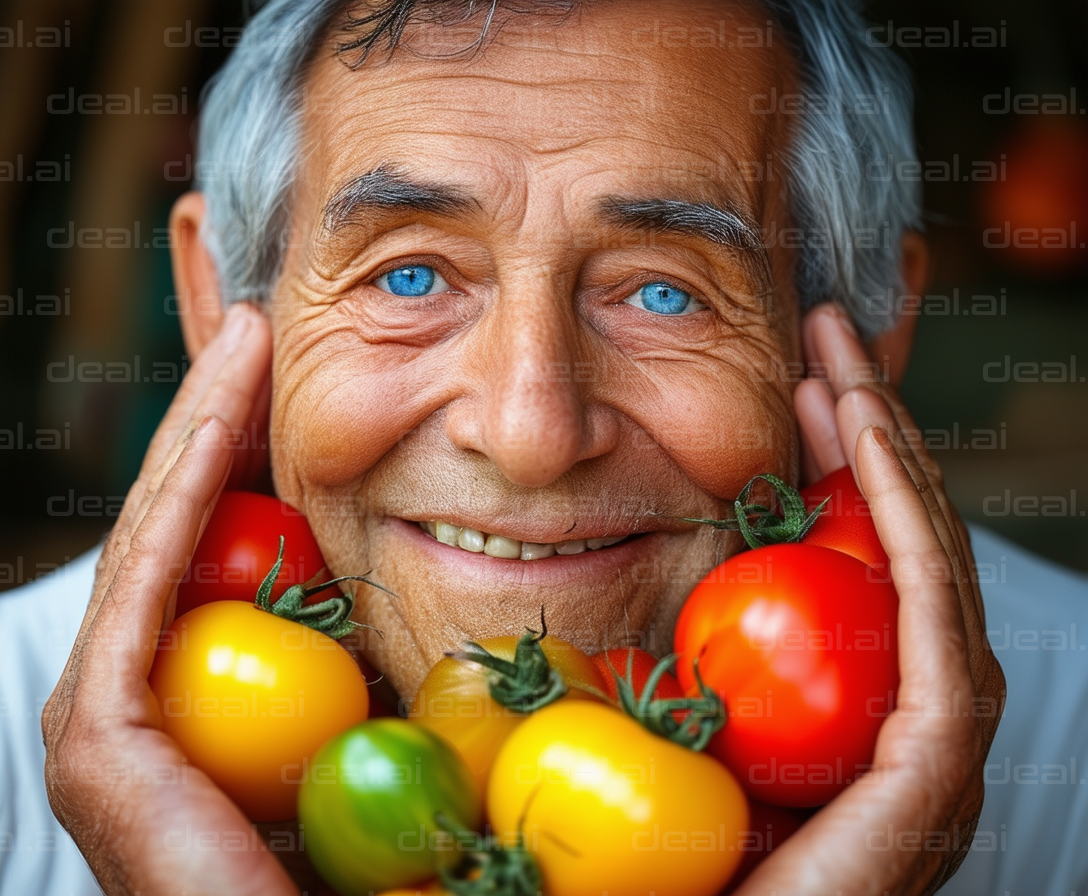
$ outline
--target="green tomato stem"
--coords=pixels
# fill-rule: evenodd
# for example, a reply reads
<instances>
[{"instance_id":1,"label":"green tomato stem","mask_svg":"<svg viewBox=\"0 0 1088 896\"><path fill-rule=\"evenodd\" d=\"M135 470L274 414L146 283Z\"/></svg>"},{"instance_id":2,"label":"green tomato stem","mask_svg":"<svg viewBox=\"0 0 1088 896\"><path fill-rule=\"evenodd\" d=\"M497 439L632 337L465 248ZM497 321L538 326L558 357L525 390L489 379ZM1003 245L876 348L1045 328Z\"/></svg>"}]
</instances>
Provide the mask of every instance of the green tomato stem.
<instances>
[{"instance_id":1,"label":"green tomato stem","mask_svg":"<svg viewBox=\"0 0 1088 896\"><path fill-rule=\"evenodd\" d=\"M299 623L329 636L338 641L358 628L374 628L350 619L354 601L352 595L342 593L316 604L306 606L305 601L310 597L335 586L344 581L361 581L388 593L392 592L364 576L342 576L311 587L298 584L289 587L275 602L271 603L271 592L282 566L285 540L280 535L277 559L258 589L254 603L260 609L288 620ZM380 638L382 633L375 628Z\"/></svg>"},{"instance_id":2,"label":"green tomato stem","mask_svg":"<svg viewBox=\"0 0 1088 896\"><path fill-rule=\"evenodd\" d=\"M451 658L480 665L493 672L489 677L489 691L492 698L501 705L519 713L531 713L553 703L568 692L568 688L560 673L552 667L540 645L547 633L542 607L540 633L528 628L516 644L514 661L508 661L492 654L476 642L466 642L462 651L447 653Z\"/></svg>"},{"instance_id":3,"label":"green tomato stem","mask_svg":"<svg viewBox=\"0 0 1088 896\"><path fill-rule=\"evenodd\" d=\"M613 669L621 709L650 732L696 752L702 751L716 732L727 723L727 710L721 698L704 683L699 672L697 658L693 665L701 696L688 698L656 698L654 694L661 679L675 664L679 655L672 654L661 659L650 673L640 696L635 694L633 675L633 652L629 652L626 677L622 677ZM678 713L684 713L680 721L676 717Z\"/></svg>"},{"instance_id":4,"label":"green tomato stem","mask_svg":"<svg viewBox=\"0 0 1088 896\"><path fill-rule=\"evenodd\" d=\"M453 869L440 869L439 876L444 887L455 896L537 896L542 890L543 883L539 867L525 846L520 826L516 841L512 846L504 847L493 838L485 838L459 829L441 813L436 813L435 822L443 830L452 835L456 843L468 843L472 844L462 861Z\"/></svg>"},{"instance_id":5,"label":"green tomato stem","mask_svg":"<svg viewBox=\"0 0 1088 896\"><path fill-rule=\"evenodd\" d=\"M830 498L826 499L811 513L807 513L803 498L798 491L777 477L769 473L756 475L743 487L734 503L735 518L719 520L696 518L682 518L688 522L705 524L721 530L740 531L748 545L752 548L801 541L815 523ZM765 505L748 502L753 487L760 479L773 486L782 514L781 518ZM748 520L751 516L755 518L754 524Z\"/></svg>"}]
</instances>

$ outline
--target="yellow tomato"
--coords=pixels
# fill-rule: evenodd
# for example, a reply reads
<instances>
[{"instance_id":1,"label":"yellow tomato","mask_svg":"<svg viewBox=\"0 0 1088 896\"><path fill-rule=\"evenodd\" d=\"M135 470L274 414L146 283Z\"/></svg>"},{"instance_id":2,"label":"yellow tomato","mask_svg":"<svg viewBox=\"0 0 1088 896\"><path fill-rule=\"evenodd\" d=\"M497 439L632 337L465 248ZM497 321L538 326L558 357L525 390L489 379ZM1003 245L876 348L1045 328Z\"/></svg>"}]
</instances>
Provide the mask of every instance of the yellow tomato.
<instances>
[{"instance_id":1,"label":"yellow tomato","mask_svg":"<svg viewBox=\"0 0 1088 896\"><path fill-rule=\"evenodd\" d=\"M206 773L255 822L294 818L298 787L307 773L309 759L325 741L367 718L368 696L365 682L353 659L336 641L314 630L237 600L205 604L178 618L163 635L148 679L162 712L162 730L177 742L192 764Z\"/></svg>"},{"instance_id":2,"label":"yellow tomato","mask_svg":"<svg viewBox=\"0 0 1088 896\"><path fill-rule=\"evenodd\" d=\"M728 882L744 854L736 850L740 832L747 829L749 816L746 798L730 772L711 757L687 749L649 732L623 713L603 704L570 701L553 705L528 718L508 738L496 758L489 781L488 814L493 827L504 843L515 839L521 822L526 847L539 863L548 896L645 896L667 894L713 896Z\"/></svg>"},{"instance_id":3,"label":"yellow tomato","mask_svg":"<svg viewBox=\"0 0 1088 896\"><path fill-rule=\"evenodd\" d=\"M449 891L443 888L442 884L436 881L420 889L400 889L384 891L379 896L450 896Z\"/></svg>"},{"instance_id":4,"label":"yellow tomato","mask_svg":"<svg viewBox=\"0 0 1088 896\"><path fill-rule=\"evenodd\" d=\"M491 697L489 682L493 672L475 663L448 657L435 664L425 678L412 704L409 718L447 739L458 750L472 774L481 797L485 796L489 770L502 742L529 716L504 706ZM558 672L569 689L564 699L598 699L593 692L604 693L606 685L592 660L572 644L547 635L538 643L551 667ZM495 637L478 642L479 646L500 659L513 662L519 639L514 637Z\"/></svg>"}]
</instances>

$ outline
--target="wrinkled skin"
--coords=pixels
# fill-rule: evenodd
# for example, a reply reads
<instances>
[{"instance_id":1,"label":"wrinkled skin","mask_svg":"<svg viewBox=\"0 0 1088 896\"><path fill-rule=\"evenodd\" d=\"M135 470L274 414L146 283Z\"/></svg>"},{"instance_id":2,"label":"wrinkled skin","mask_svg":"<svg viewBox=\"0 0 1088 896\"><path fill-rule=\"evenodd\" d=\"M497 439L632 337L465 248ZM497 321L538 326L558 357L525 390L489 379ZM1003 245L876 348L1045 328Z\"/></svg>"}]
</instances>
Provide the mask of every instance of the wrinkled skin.
<instances>
[{"instance_id":1,"label":"wrinkled skin","mask_svg":"<svg viewBox=\"0 0 1088 896\"><path fill-rule=\"evenodd\" d=\"M958 864L964 851L876 852L865 846L869 832L972 830L982 805L982 767L1003 703L1004 681L988 647L968 541L932 461L900 436L915 427L890 383L873 381L871 357L898 379L910 350L910 319L866 347L835 308L816 309L801 322L792 285L793 254L783 247L738 251L689 234L653 233L615 224L600 214L601 197L674 199L730 205L759 226L788 222L783 180L744 180L739 163L785 152L789 117L748 114L749 96L795 83L785 42L741 50L651 47L632 36L710 19L730 36L765 23L754 5L626 0L596 4L562 24L526 17L507 20L483 53L451 60L403 52L352 71L324 52L308 72L303 163L292 210L293 238L268 309L221 311L214 265L197 236L204 202L192 193L174 209L175 268L187 346L197 359L160 428L99 565L94 594L71 660L43 716L50 799L108 893L292 893L296 887L272 854L259 849L167 850L167 835L188 825L226 840L249 837L247 820L198 770L181 767L182 754L162 732L146 681L157 631L173 617L173 588L164 570L183 570L220 488L251 485L267 473L269 451L230 432L271 430L271 469L279 496L305 510L333 573L371 573L396 596L358 589L356 614L386 634L357 645L407 698L441 653L465 638L520 632L545 607L551 632L590 649L632 638L662 653L683 598L701 575L740 547L734 537L678 525L668 517L721 515L745 480L759 471L812 479L848 462L871 506L901 600L899 708L880 731L874 774L851 787L804 826L746 881L741 893L931 893ZM339 228L327 228L323 208L347 182L382 165L424 184L450 186L471 199L455 210L361 214ZM525 562L471 555L432 541L414 522L439 519L534 542L644 532L645 537L592 554ZM430 299L395 299L375 283L389 269L411 263L434 266L452 288ZM672 280L707 306L684 316L656 315L626 302L644 283ZM767 374L803 357L831 375L800 384ZM903 279L917 292L924 284L924 252L907 236ZM440 54L465 33L420 27L408 36ZM958 717L923 709L954 700L974 710Z\"/></svg>"},{"instance_id":2,"label":"wrinkled skin","mask_svg":"<svg viewBox=\"0 0 1088 896\"><path fill-rule=\"evenodd\" d=\"M371 569L397 596L363 592L362 612L386 637L368 641L372 661L407 695L444 651L468 637L505 636L536 620L542 602L554 633L588 650L619 641L627 632L656 634L655 649L666 649L675 614L698 577L738 543L648 514L720 513L753 472L766 469L794 476L798 451L788 383L751 376L799 357L798 321L793 297L754 298L770 285L755 278L761 253L741 254L701 240L620 229L603 221L597 207L604 197L729 201L764 227L783 216L782 196L738 179L694 178L683 171L731 171L743 160L765 157L782 135L752 119L746 102L723 104L688 70L679 77L654 74L671 53L632 54L625 6L602 8L600 28L564 65L553 65L564 28L511 21L482 56L462 63L401 57L360 74L329 57L316 63L305 140L312 148L295 211L296 242L273 300L273 465L278 493L303 499L314 531L333 569ZM582 570L577 560L545 566L495 563L435 547L391 520L445 520L535 543L651 530L635 554ZM453 184L474 199L471 209L454 215L361 215L359 222L329 233L320 210L351 179L382 165L426 184ZM367 284L390 266L413 260L435 266L457 292L440 300L401 300ZM676 277L710 306L705 312L667 318L621 303L648 280ZM752 51L750 78L786 86L777 53ZM789 283L790 258L771 253L778 283ZM665 110L675 110L667 128L651 124ZM510 80L524 66L533 76Z\"/></svg>"}]
</instances>

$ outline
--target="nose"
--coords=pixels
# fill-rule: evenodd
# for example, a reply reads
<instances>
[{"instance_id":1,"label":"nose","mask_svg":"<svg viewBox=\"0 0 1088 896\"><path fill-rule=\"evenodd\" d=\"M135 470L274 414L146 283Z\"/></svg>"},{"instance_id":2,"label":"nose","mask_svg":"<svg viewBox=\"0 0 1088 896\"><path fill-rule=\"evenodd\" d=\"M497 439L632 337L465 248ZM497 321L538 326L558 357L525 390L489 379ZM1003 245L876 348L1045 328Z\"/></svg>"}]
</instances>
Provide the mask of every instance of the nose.
<instances>
[{"instance_id":1,"label":"nose","mask_svg":"<svg viewBox=\"0 0 1088 896\"><path fill-rule=\"evenodd\" d=\"M456 446L484 453L513 484L539 488L553 482L578 462L607 452L616 440L617 425L608 409L588 403L594 365L581 358L579 324L568 294L565 300L555 287L545 288L538 279L535 285L512 286L501 295L477 326L466 361L473 372L472 392L446 409L447 434Z\"/></svg>"}]
</instances>

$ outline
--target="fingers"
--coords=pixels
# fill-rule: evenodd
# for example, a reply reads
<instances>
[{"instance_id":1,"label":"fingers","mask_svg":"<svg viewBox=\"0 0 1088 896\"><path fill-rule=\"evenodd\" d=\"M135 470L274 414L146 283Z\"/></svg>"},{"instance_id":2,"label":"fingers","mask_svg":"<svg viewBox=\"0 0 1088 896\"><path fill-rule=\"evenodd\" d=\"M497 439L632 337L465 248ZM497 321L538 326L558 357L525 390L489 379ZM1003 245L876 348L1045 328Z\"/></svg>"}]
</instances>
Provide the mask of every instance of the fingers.
<instances>
[{"instance_id":1,"label":"fingers","mask_svg":"<svg viewBox=\"0 0 1088 896\"><path fill-rule=\"evenodd\" d=\"M160 711L146 680L173 588L166 569L184 569L230 470L229 430L223 422L211 416L185 433L164 463L165 472L111 579L96 583L101 599L85 620L66 671L42 715L46 745L46 787L55 813L74 838L107 893L160 892L217 892L245 894L298 894L283 869L255 838L245 817L206 776L189 766L175 743L156 730ZM240 850L195 850L184 839L193 832L241 845Z\"/></svg>"},{"instance_id":2,"label":"fingers","mask_svg":"<svg viewBox=\"0 0 1088 896\"><path fill-rule=\"evenodd\" d=\"M926 694L949 693L956 687L972 688L966 661L966 638L958 593L953 580L951 562L933 526L931 513L886 432L874 426L864 431L856 443L860 483L871 508L873 520L889 558L900 602L899 628L901 681L904 689Z\"/></svg>"},{"instance_id":3,"label":"fingers","mask_svg":"<svg viewBox=\"0 0 1088 896\"><path fill-rule=\"evenodd\" d=\"M853 324L844 310L831 302L814 309L805 316L802 326L803 343L809 364L820 380L825 381L836 399L857 386L882 384L881 370L868 356Z\"/></svg>"},{"instance_id":4,"label":"fingers","mask_svg":"<svg viewBox=\"0 0 1088 896\"><path fill-rule=\"evenodd\" d=\"M184 570L230 470L230 453L224 442L229 433L223 422L211 416L196 427L152 501L131 540L130 547L107 590L88 631L82 662L86 685L94 692L108 694L121 712L139 709L131 702L143 694L156 643L173 589L168 570Z\"/></svg>"},{"instance_id":5,"label":"fingers","mask_svg":"<svg viewBox=\"0 0 1088 896\"><path fill-rule=\"evenodd\" d=\"M261 313L249 306L237 305L231 308L221 331L204 350L188 373L153 440L136 483L130 491L117 524L99 562L98 576L108 580L127 551L128 542L177 456L189 428L205 416L215 415L232 430L246 430L252 416L266 422L271 358L271 338L269 326ZM258 451L258 460L265 455Z\"/></svg>"},{"instance_id":6,"label":"fingers","mask_svg":"<svg viewBox=\"0 0 1088 896\"><path fill-rule=\"evenodd\" d=\"M801 382L795 391L793 399L802 439L806 479L811 483L846 465L847 461L839 436L834 399L825 383L810 379Z\"/></svg>"},{"instance_id":7,"label":"fingers","mask_svg":"<svg viewBox=\"0 0 1088 896\"><path fill-rule=\"evenodd\" d=\"M945 494L940 469L920 444L920 433L906 408L892 389L884 382L877 367L868 357L852 324L842 309L831 304L814 309L803 321L803 340L810 365L816 365L827 382L827 387L837 399L836 413L842 448L857 477L854 449L861 430L873 425L880 426L904 449L903 458L927 504L944 521L936 521L939 537L953 559L970 557L968 546L960 536L955 512ZM973 596L970 601L978 607L980 602Z\"/></svg>"},{"instance_id":8,"label":"fingers","mask_svg":"<svg viewBox=\"0 0 1088 896\"><path fill-rule=\"evenodd\" d=\"M192 418L196 415L199 404L222 373L223 369L239 349L253 344L251 330L262 318L260 312L245 303L237 303L228 310L221 329L198 356L187 372L185 378L153 438L143 464L150 473L160 467L170 449ZM222 420L228 418L221 413Z\"/></svg>"},{"instance_id":9,"label":"fingers","mask_svg":"<svg viewBox=\"0 0 1088 896\"><path fill-rule=\"evenodd\" d=\"M167 569L184 569L229 469L230 455L223 447L224 424L211 417L186 440L149 520L138 531L115 576L96 583L96 602L87 612L64 672L43 713L43 733L48 737L68 724L73 712L79 713L80 696L89 695L94 707L88 714L97 723L107 717L121 717L132 723L147 724L146 677L153 658L156 637L165 620L174 591Z\"/></svg>"},{"instance_id":10,"label":"fingers","mask_svg":"<svg viewBox=\"0 0 1088 896\"><path fill-rule=\"evenodd\" d=\"M259 398L268 396L271 355L271 342L267 324L257 312L243 309L224 326L224 330L234 329L235 334L224 337L226 346L234 346L223 358L213 377L205 383L206 376L202 376L203 391L193 404L191 395L185 397L184 405L192 404L190 415L186 422L186 427L209 416L214 416L221 420L229 430L242 430L250 420ZM169 469L169 464L163 463L150 478L139 510L132 522L131 529L135 529Z\"/></svg>"}]
</instances>

